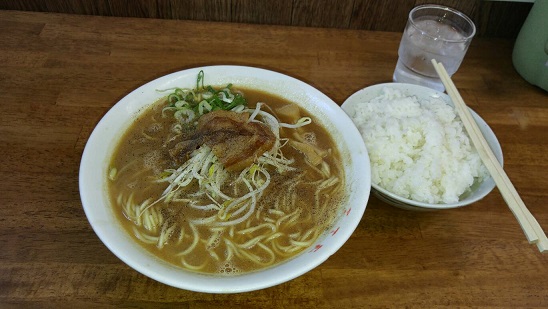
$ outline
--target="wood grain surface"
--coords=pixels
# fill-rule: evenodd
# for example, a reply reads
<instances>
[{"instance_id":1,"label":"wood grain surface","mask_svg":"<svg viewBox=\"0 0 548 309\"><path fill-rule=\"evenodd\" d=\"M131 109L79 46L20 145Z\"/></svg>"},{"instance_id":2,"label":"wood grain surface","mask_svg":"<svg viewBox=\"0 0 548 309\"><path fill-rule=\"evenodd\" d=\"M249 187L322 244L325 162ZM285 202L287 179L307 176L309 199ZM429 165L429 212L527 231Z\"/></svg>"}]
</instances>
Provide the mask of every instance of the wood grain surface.
<instances>
[{"instance_id":1,"label":"wood grain surface","mask_svg":"<svg viewBox=\"0 0 548 309\"><path fill-rule=\"evenodd\" d=\"M136 0L132 1L122 0L82 0L78 1L68 0L1 0L0 9L107 16L193 20L249 23L258 24L302 26L402 32L410 10L417 5L432 3L452 7L468 15L477 24L477 36L515 38L530 10L532 3L505 1L461 0L339 0L335 1L315 0L207 0Z\"/></svg>"},{"instance_id":2,"label":"wood grain surface","mask_svg":"<svg viewBox=\"0 0 548 309\"><path fill-rule=\"evenodd\" d=\"M125 18L0 11L0 245L0 308L402 308L548 308L548 256L540 254L535 246L528 244L519 226L496 189L480 202L460 209L432 212L413 212L396 209L371 196L361 223L346 244L323 264L302 276L281 285L254 292L231 295L212 295L176 289L147 278L121 262L102 244L89 225L81 205L78 188L78 169L83 148L96 123L118 100L140 85L166 74L188 68L219 64L249 65L274 70L300 79L319 89L340 104L354 92L369 85L390 81L396 62L400 33L302 27L271 26L231 23ZM476 38L473 42L461 68L453 77L466 102L490 125L502 145L506 170L526 204L546 231L548 224L548 93L523 81L511 66L512 40Z\"/></svg>"}]
</instances>

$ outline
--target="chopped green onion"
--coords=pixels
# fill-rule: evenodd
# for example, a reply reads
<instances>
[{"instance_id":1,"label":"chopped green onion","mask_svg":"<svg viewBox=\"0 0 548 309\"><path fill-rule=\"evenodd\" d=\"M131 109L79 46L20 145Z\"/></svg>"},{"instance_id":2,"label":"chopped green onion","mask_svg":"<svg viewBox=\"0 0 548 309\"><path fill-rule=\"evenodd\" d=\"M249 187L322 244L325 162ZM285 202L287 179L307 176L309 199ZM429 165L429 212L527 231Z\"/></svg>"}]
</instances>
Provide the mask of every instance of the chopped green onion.
<instances>
[{"instance_id":1,"label":"chopped green onion","mask_svg":"<svg viewBox=\"0 0 548 309\"><path fill-rule=\"evenodd\" d=\"M225 87L217 90L210 85L204 86L204 72L200 71L197 76L196 89L172 88L170 93L167 97L167 101L168 105L162 111L163 116L168 111L174 111L174 117L183 123L189 123L204 114L216 110L236 110L240 111L243 109L236 107L248 105L246 100L240 93L233 93L231 89L232 84L229 84Z\"/></svg>"}]
</instances>

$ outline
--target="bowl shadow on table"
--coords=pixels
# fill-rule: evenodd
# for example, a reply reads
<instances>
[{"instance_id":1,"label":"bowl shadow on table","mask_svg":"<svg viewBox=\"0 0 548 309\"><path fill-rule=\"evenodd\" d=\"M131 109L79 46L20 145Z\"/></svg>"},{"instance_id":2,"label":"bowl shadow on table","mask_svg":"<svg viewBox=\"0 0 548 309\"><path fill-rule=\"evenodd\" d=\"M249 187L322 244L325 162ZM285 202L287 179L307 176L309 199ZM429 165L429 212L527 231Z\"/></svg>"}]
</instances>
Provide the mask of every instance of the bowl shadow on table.
<instances>
[{"instance_id":1,"label":"bowl shadow on table","mask_svg":"<svg viewBox=\"0 0 548 309\"><path fill-rule=\"evenodd\" d=\"M372 192L367 206L365 214L360 223L359 228L364 228L371 238L388 237L396 239L418 239L422 238L421 226L427 225L434 220L439 220L441 216L445 216L439 211L433 211L429 210L421 211L408 210L399 208L389 204L383 198Z\"/></svg>"},{"instance_id":2,"label":"bowl shadow on table","mask_svg":"<svg viewBox=\"0 0 548 309\"><path fill-rule=\"evenodd\" d=\"M423 212L404 210L390 205L371 195L363 218L351 237L334 256L326 261L321 267L327 278L337 270L355 271L361 273L375 275L381 273L391 274L402 271L447 270L457 270L463 268L468 263L466 257L470 253L465 235L458 235L463 231L459 231L459 226L456 222L464 216L467 209L459 208L443 211L433 211Z\"/></svg>"},{"instance_id":3,"label":"bowl shadow on table","mask_svg":"<svg viewBox=\"0 0 548 309\"><path fill-rule=\"evenodd\" d=\"M375 195L371 194L364 216L348 243L343 246L342 250L348 250L348 255L355 255L354 251L368 251L383 259L390 256L403 258L409 254L414 255L423 254L416 251L418 247L436 252L435 256L442 256L446 254L459 254L459 248L463 237L454 236L460 234L454 221L465 215L466 208L458 208L441 211L414 211L397 208L385 202ZM363 253L357 254L364 257Z\"/></svg>"}]
</instances>

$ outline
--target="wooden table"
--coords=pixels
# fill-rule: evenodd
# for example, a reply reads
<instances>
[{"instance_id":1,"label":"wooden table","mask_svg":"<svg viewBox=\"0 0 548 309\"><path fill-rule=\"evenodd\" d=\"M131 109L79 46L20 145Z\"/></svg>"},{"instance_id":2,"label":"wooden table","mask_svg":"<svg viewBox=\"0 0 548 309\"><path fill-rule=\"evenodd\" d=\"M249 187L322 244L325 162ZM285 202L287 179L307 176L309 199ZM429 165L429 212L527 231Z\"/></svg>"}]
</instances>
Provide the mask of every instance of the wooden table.
<instances>
[{"instance_id":1,"label":"wooden table","mask_svg":"<svg viewBox=\"0 0 548 309\"><path fill-rule=\"evenodd\" d=\"M319 267L292 281L260 291L231 295L211 295L175 289L141 275L117 259L101 242L90 227L82 209L78 188L78 172L81 155L87 139L101 116L122 97L138 86L162 75L187 68L219 64L256 66L281 72L300 79L319 89L340 104L351 94L367 85L391 81L401 34L395 33L218 23L115 18L0 11L0 169L0 308L78 308L82 307L183 308L275 308L454 307L548 307L548 256L539 253L536 246L528 244L521 229L496 189L483 200L465 208L433 212L413 212L396 209L371 196L365 215L355 233L339 251ZM548 94L528 84L513 69L511 61L512 41L476 38L454 80L467 103L487 121L498 137L504 152L506 170L527 205L544 229L548 229Z\"/></svg>"}]
</instances>

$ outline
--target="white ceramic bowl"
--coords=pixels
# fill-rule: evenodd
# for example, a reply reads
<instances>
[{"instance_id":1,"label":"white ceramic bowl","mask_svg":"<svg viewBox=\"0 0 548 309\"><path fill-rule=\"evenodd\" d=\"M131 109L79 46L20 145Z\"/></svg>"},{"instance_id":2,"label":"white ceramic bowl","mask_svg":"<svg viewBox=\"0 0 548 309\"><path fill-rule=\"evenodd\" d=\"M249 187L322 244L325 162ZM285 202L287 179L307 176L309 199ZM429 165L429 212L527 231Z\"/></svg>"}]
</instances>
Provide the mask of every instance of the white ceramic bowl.
<instances>
[{"instance_id":1,"label":"white ceramic bowl","mask_svg":"<svg viewBox=\"0 0 548 309\"><path fill-rule=\"evenodd\" d=\"M479 187L466 197L455 203L445 204L432 204L416 201L399 196L385 189L374 183L372 185L374 194L380 199L394 206L405 209L412 210L425 210L448 209L465 206L473 203L483 198L492 191L495 186L494 180L490 177L483 181ZM425 100L432 97L440 98L452 106L454 105L447 94L425 87L411 84L401 83L386 83L370 86L358 91L345 100L342 106L343 110L352 118L356 110L361 102L367 102L381 94L383 88L388 87L400 90L404 96L415 96L420 100ZM494 133L483 119L470 109L471 113L473 117L494 153L498 161L503 164L503 156L501 147Z\"/></svg>"},{"instance_id":2,"label":"white ceramic bowl","mask_svg":"<svg viewBox=\"0 0 548 309\"><path fill-rule=\"evenodd\" d=\"M366 207L370 192L370 165L366 148L361 139L360 133L345 112L330 99L318 90L303 82L282 74L258 68L235 66L212 66L181 71L154 80L140 87L129 94L112 107L96 126L87 143L83 154L80 168L79 183L82 204L89 222L100 239L117 257L134 269L151 278L171 286L194 291L214 293L234 293L262 289L285 282L303 274L319 265L332 255L346 242L360 222ZM183 269L158 259L133 240L120 225L107 197L107 168L115 146L122 134L141 110L166 94L155 90L176 87L194 87L198 73L202 68L205 73L205 84L222 85L232 83L236 86L252 87L277 94L296 102L310 112L315 118L319 119L339 144L347 185L348 202L340 210L340 215L332 230L325 232L312 246L296 257L279 265L261 271L230 277L197 274Z\"/></svg>"}]
</instances>

